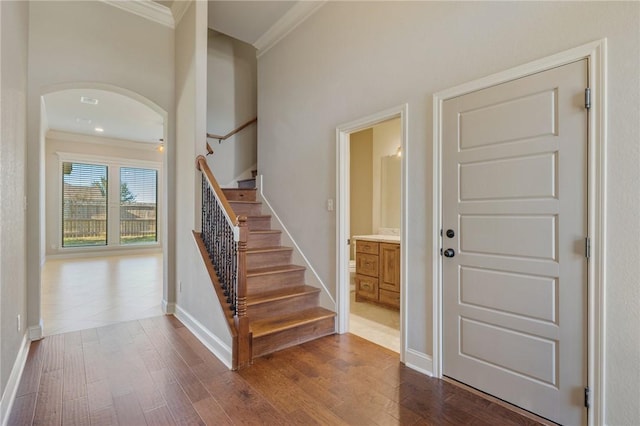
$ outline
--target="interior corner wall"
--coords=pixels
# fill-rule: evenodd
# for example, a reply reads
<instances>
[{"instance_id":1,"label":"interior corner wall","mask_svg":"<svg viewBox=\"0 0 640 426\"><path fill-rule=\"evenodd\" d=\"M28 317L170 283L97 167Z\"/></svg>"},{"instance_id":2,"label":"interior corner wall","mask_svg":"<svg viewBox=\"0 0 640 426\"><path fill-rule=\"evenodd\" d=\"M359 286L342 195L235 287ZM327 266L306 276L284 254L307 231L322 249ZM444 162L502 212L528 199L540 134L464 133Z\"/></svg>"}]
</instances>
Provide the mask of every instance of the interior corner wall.
<instances>
[{"instance_id":1,"label":"interior corner wall","mask_svg":"<svg viewBox=\"0 0 640 426\"><path fill-rule=\"evenodd\" d=\"M213 30L209 29L207 45L207 133L224 135L255 117L257 113L257 69L256 50L253 46ZM251 177L251 170L255 168L257 160L257 126L253 124L221 143L214 139L208 140L216 153L208 158L208 162L217 179L222 186L234 186L237 180Z\"/></svg>"},{"instance_id":2,"label":"interior corner wall","mask_svg":"<svg viewBox=\"0 0 640 426\"><path fill-rule=\"evenodd\" d=\"M0 2L0 200L0 395L2 399L0 418L3 414L13 390L7 388L8 382L19 354L26 331L26 221L24 199L26 194L25 179L26 140L28 6L26 2Z\"/></svg>"},{"instance_id":3,"label":"interior corner wall","mask_svg":"<svg viewBox=\"0 0 640 426\"><path fill-rule=\"evenodd\" d=\"M326 210L326 199L336 199L336 126L405 103L408 107L407 207L407 275L405 279L408 302L407 348L428 357L432 351L432 292L433 236L438 230L432 229L433 93L607 37L607 99L606 242L606 350L605 419L608 424L640 424L640 406L637 402L637 385L640 381L640 296L638 281L640 274L640 167L640 60L640 2L327 2L313 15L258 59L259 167L266 196L323 281L332 287L336 281L336 215Z\"/></svg>"},{"instance_id":4,"label":"interior corner wall","mask_svg":"<svg viewBox=\"0 0 640 426\"><path fill-rule=\"evenodd\" d=\"M349 155L350 161L350 200L349 204L350 214L350 238L352 239L354 235L369 235L373 233L372 221L373 183L373 174L372 170L373 162L372 158L373 146L373 129L369 128L349 135L350 145L350 151ZM350 244L350 260L355 259L355 244Z\"/></svg>"},{"instance_id":5,"label":"interior corner wall","mask_svg":"<svg viewBox=\"0 0 640 426\"><path fill-rule=\"evenodd\" d=\"M206 107L207 41L206 2L192 2L176 28L176 138L177 142L176 167L178 172L176 180L176 205L180 206L176 215L176 280L178 284L176 299L176 306L179 317L191 320L191 325L198 323L203 329L195 330L202 339L203 334L213 335L218 340L230 348L232 343L226 320L205 267L204 262L197 248L192 232L200 229L200 174L195 167L196 156L204 153L204 136L206 132Z\"/></svg>"},{"instance_id":6,"label":"interior corner wall","mask_svg":"<svg viewBox=\"0 0 640 426\"><path fill-rule=\"evenodd\" d=\"M27 212L27 246L28 326L36 330L40 328L40 265L42 235L41 228L42 217L45 213L44 188L44 144L41 138L41 96L48 92L75 84L101 84L121 88L138 94L154 103L167 113L166 171L168 192L167 204L173 206L172 192L175 173L172 156L175 151L174 91L174 30L100 1L57 1L53 2L29 2L29 58L27 110L28 114L27 149L30 154L27 159L27 195L29 208ZM165 246L165 275L169 281L166 285L172 290L174 273L172 257L174 212L170 207L165 217L168 224Z\"/></svg>"}]
</instances>

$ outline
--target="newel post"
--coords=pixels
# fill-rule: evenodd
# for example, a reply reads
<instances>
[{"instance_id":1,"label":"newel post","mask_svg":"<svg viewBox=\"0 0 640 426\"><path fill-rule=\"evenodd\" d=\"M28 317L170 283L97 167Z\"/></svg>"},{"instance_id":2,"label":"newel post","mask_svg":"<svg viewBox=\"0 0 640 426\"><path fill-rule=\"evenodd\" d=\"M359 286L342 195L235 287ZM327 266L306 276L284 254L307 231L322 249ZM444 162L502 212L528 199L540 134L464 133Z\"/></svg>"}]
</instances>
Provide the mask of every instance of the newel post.
<instances>
[{"instance_id":1,"label":"newel post","mask_svg":"<svg viewBox=\"0 0 640 426\"><path fill-rule=\"evenodd\" d=\"M237 277L236 310L235 323L238 336L237 348L238 350L237 364L238 368L250 365L252 360L252 338L249 325L249 319L247 315L247 275L246 270L247 244L249 231L246 216L241 216L238 218L239 236L237 256Z\"/></svg>"}]
</instances>

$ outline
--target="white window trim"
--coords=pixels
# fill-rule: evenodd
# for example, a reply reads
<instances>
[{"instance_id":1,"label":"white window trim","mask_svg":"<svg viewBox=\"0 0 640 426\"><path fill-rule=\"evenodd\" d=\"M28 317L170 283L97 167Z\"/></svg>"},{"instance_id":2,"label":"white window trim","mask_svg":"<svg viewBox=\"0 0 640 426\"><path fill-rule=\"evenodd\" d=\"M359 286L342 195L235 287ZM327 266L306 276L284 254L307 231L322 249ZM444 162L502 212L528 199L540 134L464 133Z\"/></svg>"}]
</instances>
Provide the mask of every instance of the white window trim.
<instances>
[{"instance_id":1,"label":"white window trim","mask_svg":"<svg viewBox=\"0 0 640 426\"><path fill-rule=\"evenodd\" d=\"M117 157L96 156L64 152L56 152L58 159L58 165L56 175L56 196L57 200L56 219L56 250L58 254L47 256L50 258L65 257L71 254L93 254L109 252L123 252L140 251L144 252L160 250L163 245L161 229L163 225L162 205L164 201L162 196L163 188L162 163L153 161L132 159ZM156 225L156 239L156 243L123 245L110 242L109 232L107 236L107 245L101 246L71 247L63 247L61 226L62 220L62 204L63 192L61 171L63 162L83 163L107 166L108 179L114 169L118 170L118 181L120 168L125 167L149 169L156 170L157 174Z\"/></svg>"}]
</instances>

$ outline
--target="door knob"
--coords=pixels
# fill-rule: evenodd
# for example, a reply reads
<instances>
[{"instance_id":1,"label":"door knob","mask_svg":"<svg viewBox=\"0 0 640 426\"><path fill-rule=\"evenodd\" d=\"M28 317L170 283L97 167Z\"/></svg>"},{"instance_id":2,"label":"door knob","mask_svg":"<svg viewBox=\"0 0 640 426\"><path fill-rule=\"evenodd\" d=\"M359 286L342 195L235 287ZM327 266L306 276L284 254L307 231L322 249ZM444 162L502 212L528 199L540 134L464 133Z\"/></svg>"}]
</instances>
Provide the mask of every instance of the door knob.
<instances>
[{"instance_id":1,"label":"door knob","mask_svg":"<svg viewBox=\"0 0 640 426\"><path fill-rule=\"evenodd\" d=\"M446 249L443 253L445 257L451 258L455 256L455 252L454 249L450 248Z\"/></svg>"}]
</instances>

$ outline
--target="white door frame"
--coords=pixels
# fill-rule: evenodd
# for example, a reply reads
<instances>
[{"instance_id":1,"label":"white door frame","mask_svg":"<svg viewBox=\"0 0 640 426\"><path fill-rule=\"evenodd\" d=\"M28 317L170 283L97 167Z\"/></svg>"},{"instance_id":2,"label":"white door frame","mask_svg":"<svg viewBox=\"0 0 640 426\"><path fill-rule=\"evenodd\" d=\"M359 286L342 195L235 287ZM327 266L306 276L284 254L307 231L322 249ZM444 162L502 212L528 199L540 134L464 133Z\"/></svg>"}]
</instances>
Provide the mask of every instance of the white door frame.
<instances>
[{"instance_id":1,"label":"white door frame","mask_svg":"<svg viewBox=\"0 0 640 426\"><path fill-rule=\"evenodd\" d=\"M445 100L587 58L588 62L589 84L591 91L591 107L589 111L588 146L588 235L591 240L591 256L588 265L588 346L587 350L588 374L588 385L591 391L591 407L588 414L588 425L604 424L605 400L604 390L605 340L605 283L606 207L605 203L606 141L606 38L573 49L433 94L433 245L433 373L435 377L442 377L442 313L443 309L442 292L442 266L440 253L441 239L439 231L442 227L442 107Z\"/></svg>"},{"instance_id":2,"label":"white door frame","mask_svg":"<svg viewBox=\"0 0 640 426\"><path fill-rule=\"evenodd\" d=\"M337 229L336 248L337 257L336 261L337 269L337 313L338 317L337 332L341 334L348 332L349 328L350 296L349 265L349 246L346 241L350 238L350 212L349 208L350 198L350 157L349 134L366 129L393 118L400 118L401 126L401 233L400 237L401 251L400 282L400 361L404 362L406 349L407 297L406 285L407 269L407 224L407 170L408 108L408 104L403 104L341 125L336 128L337 168L336 190L337 198Z\"/></svg>"}]
</instances>

